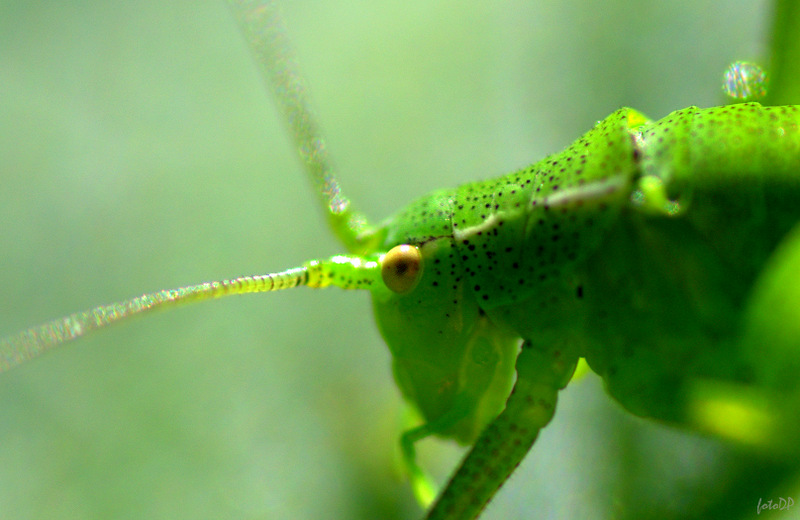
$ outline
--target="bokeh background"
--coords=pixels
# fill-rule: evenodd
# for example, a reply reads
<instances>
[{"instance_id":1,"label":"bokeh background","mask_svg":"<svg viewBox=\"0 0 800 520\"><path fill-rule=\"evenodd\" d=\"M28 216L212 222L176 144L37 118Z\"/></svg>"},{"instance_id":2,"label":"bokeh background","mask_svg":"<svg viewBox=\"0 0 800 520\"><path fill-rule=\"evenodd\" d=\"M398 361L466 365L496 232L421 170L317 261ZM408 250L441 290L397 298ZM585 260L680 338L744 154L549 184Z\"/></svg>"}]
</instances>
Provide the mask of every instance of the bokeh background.
<instances>
[{"instance_id":1,"label":"bokeh background","mask_svg":"<svg viewBox=\"0 0 800 520\"><path fill-rule=\"evenodd\" d=\"M75 311L159 289L226 277L279 270L341 251L328 232L234 20L223 1L49 2L5 0L0 11L0 336ZM155 315L106 330L0 376L0 519L413 518L421 516L398 469L396 439L404 423L403 406L391 378L388 353L373 324L367 294L303 290L207 303ZM721 75L729 61L764 58L769 40L768 1L620 1L502 2L303 0L288 2L283 10L345 190L362 210L379 220L428 190L506 173L565 146L619 106L633 106L656 118L688 105L719 105ZM556 418L489 509L484 518L625 518L750 517L756 514L757 475L726 488L726 476L747 466L720 443L628 416L604 394L598 378L589 375L564 391ZM422 461L444 480L461 454L450 442L425 441ZM798 487L790 483L763 500L791 497L800 504Z\"/></svg>"}]
</instances>

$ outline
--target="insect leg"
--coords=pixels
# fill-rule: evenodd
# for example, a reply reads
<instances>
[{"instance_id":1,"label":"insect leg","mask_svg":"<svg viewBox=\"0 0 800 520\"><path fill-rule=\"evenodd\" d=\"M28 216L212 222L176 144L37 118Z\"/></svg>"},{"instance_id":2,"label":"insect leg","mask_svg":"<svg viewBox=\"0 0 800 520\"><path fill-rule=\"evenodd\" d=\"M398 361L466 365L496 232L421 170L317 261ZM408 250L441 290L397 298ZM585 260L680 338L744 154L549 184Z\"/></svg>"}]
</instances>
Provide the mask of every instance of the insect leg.
<instances>
[{"instance_id":1,"label":"insect leg","mask_svg":"<svg viewBox=\"0 0 800 520\"><path fill-rule=\"evenodd\" d=\"M566 386L574 372L578 359L577 355L565 352L561 347L550 346L542 347L526 341L517 359L517 381L503 411L482 433L441 495L428 515L427 519L469 519L476 518L503 483L524 458L536 439L540 430L552 419L555 409L558 391Z\"/></svg>"},{"instance_id":2,"label":"insect leg","mask_svg":"<svg viewBox=\"0 0 800 520\"><path fill-rule=\"evenodd\" d=\"M414 495L419 504L425 508L429 507L438 494L438 489L430 476L416 463L416 456L415 443L432 435L440 434L449 430L460 421L469 415L474 404L474 398L465 392L456 397L453 406L444 414L435 420L414 428L403 433L400 440L403 463L408 474Z\"/></svg>"},{"instance_id":3,"label":"insect leg","mask_svg":"<svg viewBox=\"0 0 800 520\"><path fill-rule=\"evenodd\" d=\"M446 430L463 418L467 410L462 407L457 406L434 422L424 424L403 433L400 440L403 465L408 474L413 493L418 503L425 508L429 507L438 493L437 487L430 476L416 463L416 456L415 443L429 436Z\"/></svg>"}]
</instances>

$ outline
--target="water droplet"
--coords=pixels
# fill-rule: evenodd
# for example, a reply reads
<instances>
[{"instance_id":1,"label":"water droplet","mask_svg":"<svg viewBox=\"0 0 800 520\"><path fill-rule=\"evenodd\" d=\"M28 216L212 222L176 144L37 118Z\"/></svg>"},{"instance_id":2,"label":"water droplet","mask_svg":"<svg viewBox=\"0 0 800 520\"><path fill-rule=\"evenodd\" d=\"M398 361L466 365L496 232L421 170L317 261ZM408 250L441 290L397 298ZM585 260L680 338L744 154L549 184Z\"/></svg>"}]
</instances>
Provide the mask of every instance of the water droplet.
<instances>
[{"instance_id":1,"label":"water droplet","mask_svg":"<svg viewBox=\"0 0 800 520\"><path fill-rule=\"evenodd\" d=\"M767 76L764 70L758 65L752 62L738 61L732 63L725 72L723 80L723 92L732 99L738 101L749 101L761 99L767 94Z\"/></svg>"}]
</instances>

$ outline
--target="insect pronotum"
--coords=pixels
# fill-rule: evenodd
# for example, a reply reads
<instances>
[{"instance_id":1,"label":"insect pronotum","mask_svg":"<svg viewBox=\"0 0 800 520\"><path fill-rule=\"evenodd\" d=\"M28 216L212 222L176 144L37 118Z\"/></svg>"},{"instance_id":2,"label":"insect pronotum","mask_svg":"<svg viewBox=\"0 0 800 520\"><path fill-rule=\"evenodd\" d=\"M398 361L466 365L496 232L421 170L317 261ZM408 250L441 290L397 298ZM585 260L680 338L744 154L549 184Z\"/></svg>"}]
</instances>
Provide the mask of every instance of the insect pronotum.
<instances>
[{"instance_id":1,"label":"insect pronotum","mask_svg":"<svg viewBox=\"0 0 800 520\"><path fill-rule=\"evenodd\" d=\"M44 26L35 10L5 17L3 34L20 38L3 46L10 64L26 72L5 83L4 119L21 122L4 138L3 272L6 332L102 302L224 274L258 272L337 252L313 206L236 31L222 5L157 4L125 11L60 12ZM260 299L244 299L148 318L126 329L106 332L3 378L5 427L3 478L14 484L3 492L14 516L66 516L64 503L99 517L104 512L171 517L253 510L277 514L318 516L338 504L360 515L366 506L350 505L346 487L367 495L370 464L355 462L354 476L343 482L340 463L362 456L365 432L386 441L373 452L388 454L395 432L392 413L363 398L378 395L396 403L386 367L389 360L373 328L364 297L321 292L303 296L289 292ZM483 12L464 10L454 24L452 7L409 6L403 21L390 12L372 18L364 29L365 43L348 39L357 8L337 4L343 23L331 23L330 13L300 8L288 16L306 69L348 192L369 215L384 216L427 190L509 171L562 146L624 102L654 115L693 103L711 105L720 68L746 38L726 20L714 34L733 34L716 62L651 65L640 42L654 38L627 38L626 60L600 59L593 89L579 74L574 95L565 90L566 75L584 61L566 56L531 57L547 40L580 42L580 35L593 33L604 46L620 45L615 32L625 12L604 13L609 19L567 11L565 18L498 8L487 21ZM540 454L532 478L517 477L520 504L565 504L576 491L537 498L539 490L563 487L559 476L575 468L590 481L578 507L610 509L612 503L584 498L606 493L609 485L567 463L551 464ZM362 73L352 68L387 36L421 42L387 64L387 51L377 52ZM552 424L549 438L581 436L584 418L569 427L569 396L560 401L565 425ZM344 99L356 73L371 77L385 66L389 77ZM418 119L442 111L441 118L404 131L393 107L406 95L400 110ZM569 32L525 39L509 53L509 45L535 22ZM655 84L675 98L645 101L636 84ZM354 377L366 379L350 398L331 404L334 395ZM679 69L688 77L708 78L680 89L664 84ZM576 400L610 408L602 395L579 388ZM304 483L292 501L274 488L287 482ZM584 105L574 102L588 91L608 95ZM613 458L604 445L588 443L588 453ZM551 111L528 100L541 88ZM353 416L332 426L317 424L345 412ZM361 115L341 131L337 127L349 111ZM425 96L411 97L409 85L427 85ZM680 44L711 50L709 42L688 43L682 30ZM623 74L616 61L628 61L629 78L611 82ZM295 451L286 455L269 442L289 443ZM598 41L586 41L575 54L583 57ZM647 58L632 69L630 56L637 51ZM294 461L319 461L308 473ZM337 326L346 320L345 339L336 340ZM419 19L448 21L420 29ZM302 390L311 394L304 405L292 394ZM441 38L450 43L440 55L433 52ZM282 387L275 379L287 372L294 374ZM389 92L401 71L406 83ZM279 358L286 351L301 354L297 360ZM267 124L275 127L275 137L263 136ZM243 157L257 149L261 163ZM247 87L233 92L237 75ZM653 435L674 435L645 425ZM658 27L674 27L659 15ZM297 426L298 416L316 417ZM348 143L342 134L361 134ZM357 422L367 409L370 421ZM502 505L488 512L502 516ZM475 53L475 61L457 61ZM559 130L562 118L572 126Z\"/></svg>"}]
</instances>

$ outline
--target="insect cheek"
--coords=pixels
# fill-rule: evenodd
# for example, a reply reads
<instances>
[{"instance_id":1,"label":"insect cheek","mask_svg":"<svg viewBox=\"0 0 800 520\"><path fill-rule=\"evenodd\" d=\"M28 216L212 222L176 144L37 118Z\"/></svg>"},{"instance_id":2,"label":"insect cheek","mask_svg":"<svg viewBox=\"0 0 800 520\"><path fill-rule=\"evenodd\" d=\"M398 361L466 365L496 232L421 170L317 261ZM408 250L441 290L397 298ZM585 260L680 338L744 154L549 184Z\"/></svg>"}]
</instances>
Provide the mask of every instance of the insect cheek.
<instances>
[{"instance_id":1,"label":"insect cheek","mask_svg":"<svg viewBox=\"0 0 800 520\"><path fill-rule=\"evenodd\" d=\"M383 258L381 262L381 276L386 286L392 291L399 294L404 294L409 292L415 288L422 275L423 265L422 256L418 247L411 245L400 245L392 248Z\"/></svg>"}]
</instances>

